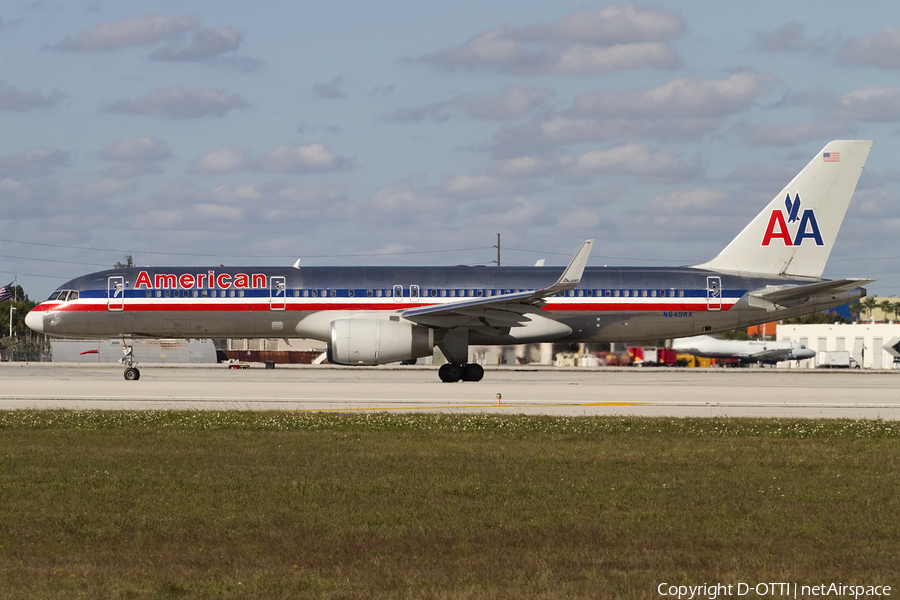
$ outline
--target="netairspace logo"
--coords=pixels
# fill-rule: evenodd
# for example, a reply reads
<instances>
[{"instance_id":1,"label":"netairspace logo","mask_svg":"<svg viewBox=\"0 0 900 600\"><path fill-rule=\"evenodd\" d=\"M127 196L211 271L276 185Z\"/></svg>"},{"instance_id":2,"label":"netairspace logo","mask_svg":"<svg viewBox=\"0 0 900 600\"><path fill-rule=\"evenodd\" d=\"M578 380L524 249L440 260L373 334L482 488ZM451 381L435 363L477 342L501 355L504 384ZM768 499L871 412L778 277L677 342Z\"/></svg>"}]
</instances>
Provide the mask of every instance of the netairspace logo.
<instances>
[{"instance_id":1,"label":"netairspace logo","mask_svg":"<svg viewBox=\"0 0 900 600\"><path fill-rule=\"evenodd\" d=\"M658 585L657 591L660 596L688 600L705 598L711 600L719 598L737 598L746 597L752 593L754 597L788 598L801 599L828 597L868 598L891 597L892 586L870 585L852 585L840 583L821 583L817 585L806 585L788 582L749 583L725 584L675 585L665 582Z\"/></svg>"},{"instance_id":2,"label":"netairspace logo","mask_svg":"<svg viewBox=\"0 0 900 600\"><path fill-rule=\"evenodd\" d=\"M767 247L775 240L781 240L785 246L799 246L807 239L812 239L818 247L824 245L815 214L813 209L807 209L800 215L800 207L801 201L798 193L792 202L789 192L785 200L786 212L778 209L772 211L762 241L762 246ZM800 221L793 236L788 224L792 223Z\"/></svg>"}]
</instances>

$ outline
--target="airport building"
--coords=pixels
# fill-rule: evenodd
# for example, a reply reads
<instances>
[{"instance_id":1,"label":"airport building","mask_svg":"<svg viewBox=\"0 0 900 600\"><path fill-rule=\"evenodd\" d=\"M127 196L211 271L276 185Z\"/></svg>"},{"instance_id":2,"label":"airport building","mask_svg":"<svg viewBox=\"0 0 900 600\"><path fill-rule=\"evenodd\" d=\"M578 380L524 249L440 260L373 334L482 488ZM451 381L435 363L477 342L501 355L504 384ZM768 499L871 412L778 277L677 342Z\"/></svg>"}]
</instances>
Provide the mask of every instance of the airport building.
<instances>
[{"instance_id":1,"label":"airport building","mask_svg":"<svg viewBox=\"0 0 900 600\"><path fill-rule=\"evenodd\" d=\"M900 368L900 362L894 362L900 355L900 323L871 323L839 324L777 325L776 337L777 341L787 341L804 344L817 353L814 358L800 361L787 361L779 363L779 368L808 368L823 367L831 363L837 367L843 366L841 362L846 358L852 359L847 366L868 369L885 369Z\"/></svg>"}]
</instances>

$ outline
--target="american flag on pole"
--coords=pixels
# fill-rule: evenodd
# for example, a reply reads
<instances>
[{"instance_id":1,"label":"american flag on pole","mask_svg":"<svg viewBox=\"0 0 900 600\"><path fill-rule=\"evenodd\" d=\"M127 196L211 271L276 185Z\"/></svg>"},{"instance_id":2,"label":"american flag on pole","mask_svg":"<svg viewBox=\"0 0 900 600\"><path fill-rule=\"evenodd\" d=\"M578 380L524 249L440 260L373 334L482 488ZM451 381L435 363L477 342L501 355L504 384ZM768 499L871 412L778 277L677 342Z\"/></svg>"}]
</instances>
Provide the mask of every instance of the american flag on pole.
<instances>
[{"instance_id":1,"label":"american flag on pole","mask_svg":"<svg viewBox=\"0 0 900 600\"><path fill-rule=\"evenodd\" d=\"M840 162L840 152L823 152L823 162Z\"/></svg>"},{"instance_id":2,"label":"american flag on pole","mask_svg":"<svg viewBox=\"0 0 900 600\"><path fill-rule=\"evenodd\" d=\"M7 300L13 296L12 290L13 282L12 282L0 288L0 302Z\"/></svg>"}]
</instances>

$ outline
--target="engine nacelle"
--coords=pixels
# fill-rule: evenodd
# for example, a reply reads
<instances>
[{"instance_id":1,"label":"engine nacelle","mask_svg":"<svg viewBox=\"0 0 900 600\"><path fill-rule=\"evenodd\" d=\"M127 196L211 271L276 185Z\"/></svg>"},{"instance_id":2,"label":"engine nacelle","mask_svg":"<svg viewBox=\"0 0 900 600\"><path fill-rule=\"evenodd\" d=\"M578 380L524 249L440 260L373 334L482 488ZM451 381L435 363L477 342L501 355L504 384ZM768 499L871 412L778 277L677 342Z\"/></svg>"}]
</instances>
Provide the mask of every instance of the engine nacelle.
<instances>
[{"instance_id":1,"label":"engine nacelle","mask_svg":"<svg viewBox=\"0 0 900 600\"><path fill-rule=\"evenodd\" d=\"M331 341L328 345L327 356L329 362L345 365L379 365L432 355L434 346L433 330L427 327L398 321L355 318L334 320L331 324Z\"/></svg>"}]
</instances>

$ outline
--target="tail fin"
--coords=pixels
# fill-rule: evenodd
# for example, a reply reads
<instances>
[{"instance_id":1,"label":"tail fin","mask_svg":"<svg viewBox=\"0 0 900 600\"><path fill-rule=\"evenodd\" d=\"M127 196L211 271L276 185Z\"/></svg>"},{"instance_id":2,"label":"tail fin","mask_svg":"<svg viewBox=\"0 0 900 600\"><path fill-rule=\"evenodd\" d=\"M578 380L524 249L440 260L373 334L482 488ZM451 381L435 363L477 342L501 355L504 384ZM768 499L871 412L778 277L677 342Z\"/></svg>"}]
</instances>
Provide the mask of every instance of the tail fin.
<instances>
[{"instance_id":1,"label":"tail fin","mask_svg":"<svg viewBox=\"0 0 900 600\"><path fill-rule=\"evenodd\" d=\"M812 160L728 246L713 259L695 267L711 270L744 273L821 277L873 142L869 140L839 140L830 142Z\"/></svg>"}]
</instances>

